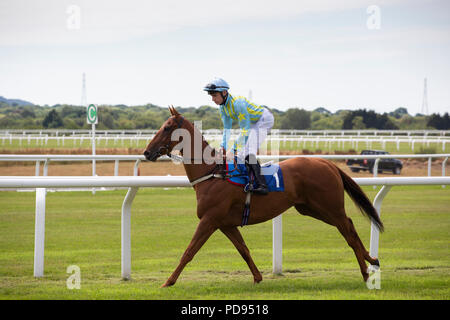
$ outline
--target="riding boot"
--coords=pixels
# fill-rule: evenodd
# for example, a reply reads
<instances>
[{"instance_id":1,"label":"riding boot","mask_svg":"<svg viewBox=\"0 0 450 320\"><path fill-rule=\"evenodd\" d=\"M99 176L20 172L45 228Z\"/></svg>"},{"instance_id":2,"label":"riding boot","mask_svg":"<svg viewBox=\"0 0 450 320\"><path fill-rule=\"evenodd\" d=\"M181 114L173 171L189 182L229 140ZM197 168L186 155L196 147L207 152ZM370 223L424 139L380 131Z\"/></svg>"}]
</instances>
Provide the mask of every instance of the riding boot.
<instances>
[{"instance_id":1,"label":"riding boot","mask_svg":"<svg viewBox=\"0 0 450 320\"><path fill-rule=\"evenodd\" d=\"M246 164L249 171L251 170L253 173L255 177L256 183L256 187L257 188L253 189L253 193L257 194L264 195L268 194L268 188L266 183L265 178L261 173L261 167L259 163L254 155L251 154L246 157Z\"/></svg>"}]
</instances>

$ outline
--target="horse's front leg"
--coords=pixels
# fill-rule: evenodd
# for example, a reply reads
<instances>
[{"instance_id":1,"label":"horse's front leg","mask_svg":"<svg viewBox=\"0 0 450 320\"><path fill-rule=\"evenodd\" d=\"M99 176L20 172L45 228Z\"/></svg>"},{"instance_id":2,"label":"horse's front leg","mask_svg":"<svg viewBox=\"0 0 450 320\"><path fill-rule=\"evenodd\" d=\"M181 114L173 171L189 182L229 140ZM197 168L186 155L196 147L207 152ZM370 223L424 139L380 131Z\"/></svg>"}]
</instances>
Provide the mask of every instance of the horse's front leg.
<instances>
[{"instance_id":1,"label":"horse's front leg","mask_svg":"<svg viewBox=\"0 0 450 320\"><path fill-rule=\"evenodd\" d=\"M200 221L195 232L193 237L188 247L184 253L181 259L179 264L173 273L168 279L162 287L174 285L182 271L188 262L190 262L198 251L208 239L217 229L217 228L211 219L206 218L208 217L203 217Z\"/></svg>"},{"instance_id":2,"label":"horse's front leg","mask_svg":"<svg viewBox=\"0 0 450 320\"><path fill-rule=\"evenodd\" d=\"M222 228L220 229L230 240L234 245L243 258L246 262L250 269L254 277L254 283L258 283L262 280L262 276L252 259L249 250L246 245L242 236L237 227L233 226L234 227Z\"/></svg>"}]
</instances>

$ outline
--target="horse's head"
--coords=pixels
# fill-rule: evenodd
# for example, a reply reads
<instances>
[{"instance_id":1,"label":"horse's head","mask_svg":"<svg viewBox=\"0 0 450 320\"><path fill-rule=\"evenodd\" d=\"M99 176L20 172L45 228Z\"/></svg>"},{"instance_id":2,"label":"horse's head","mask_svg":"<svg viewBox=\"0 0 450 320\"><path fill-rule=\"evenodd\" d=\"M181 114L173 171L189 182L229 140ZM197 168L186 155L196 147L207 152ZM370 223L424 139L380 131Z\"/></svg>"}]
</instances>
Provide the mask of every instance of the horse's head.
<instances>
[{"instance_id":1,"label":"horse's head","mask_svg":"<svg viewBox=\"0 0 450 320\"><path fill-rule=\"evenodd\" d=\"M170 153L174 147L178 142L171 139L173 131L182 127L184 119L173 107L168 107L171 113L171 117L166 120L161 127L144 151L144 155L146 159L152 161L156 161L160 156L165 155L170 155Z\"/></svg>"}]
</instances>

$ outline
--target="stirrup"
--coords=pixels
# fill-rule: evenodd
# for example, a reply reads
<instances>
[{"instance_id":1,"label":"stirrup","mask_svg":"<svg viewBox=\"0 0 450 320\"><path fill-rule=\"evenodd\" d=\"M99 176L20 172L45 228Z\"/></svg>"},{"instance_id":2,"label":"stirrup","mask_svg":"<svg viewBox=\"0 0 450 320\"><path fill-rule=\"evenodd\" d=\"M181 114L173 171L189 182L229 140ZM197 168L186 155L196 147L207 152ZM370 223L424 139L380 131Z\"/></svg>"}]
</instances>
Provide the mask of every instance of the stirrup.
<instances>
[{"instance_id":1,"label":"stirrup","mask_svg":"<svg viewBox=\"0 0 450 320\"><path fill-rule=\"evenodd\" d=\"M259 186L251 191L255 194L263 195L267 195L269 193L267 185L266 187Z\"/></svg>"},{"instance_id":2,"label":"stirrup","mask_svg":"<svg viewBox=\"0 0 450 320\"><path fill-rule=\"evenodd\" d=\"M253 186L252 182L251 181L245 185L244 188L244 192L247 193L249 192L252 193L254 189Z\"/></svg>"}]
</instances>

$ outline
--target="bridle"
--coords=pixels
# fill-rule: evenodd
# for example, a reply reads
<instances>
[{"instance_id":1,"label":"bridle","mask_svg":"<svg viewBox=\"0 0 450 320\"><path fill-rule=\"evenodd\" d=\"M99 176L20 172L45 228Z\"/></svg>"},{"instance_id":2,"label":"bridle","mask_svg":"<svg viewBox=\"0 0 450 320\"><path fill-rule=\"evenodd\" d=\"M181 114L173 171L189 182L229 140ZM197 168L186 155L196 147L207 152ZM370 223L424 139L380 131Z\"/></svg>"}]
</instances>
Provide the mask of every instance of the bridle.
<instances>
[{"instance_id":1,"label":"bridle","mask_svg":"<svg viewBox=\"0 0 450 320\"><path fill-rule=\"evenodd\" d=\"M209 179L213 177L216 178L220 178L224 180L233 176L231 173L236 171L240 173L237 175L242 175L236 164L236 159L234 159L235 167L233 170L229 171L223 168L223 165L216 164L209 174L206 175L194 180L195 181L190 181L192 186L196 184L204 181ZM158 150L155 152L153 157L158 158L164 155L163 152L166 151L165 155L166 155L171 159L178 161L182 161L185 159L177 155L171 154L170 149L170 141L164 145L160 146ZM181 128L185 119L181 115L181 121L175 121L178 127L174 130ZM190 160L195 160L194 158Z\"/></svg>"},{"instance_id":2,"label":"bridle","mask_svg":"<svg viewBox=\"0 0 450 320\"><path fill-rule=\"evenodd\" d=\"M167 151L166 154L169 158L174 159L178 159L173 155L171 154L169 150L170 148L170 144L171 140L164 145L159 147L159 148L155 153L155 157L158 158L162 156L164 154L162 153L165 149ZM177 127L175 130L181 128L182 125L184 121L184 119L181 115L181 121L179 121L179 122L175 120Z\"/></svg>"}]
</instances>

